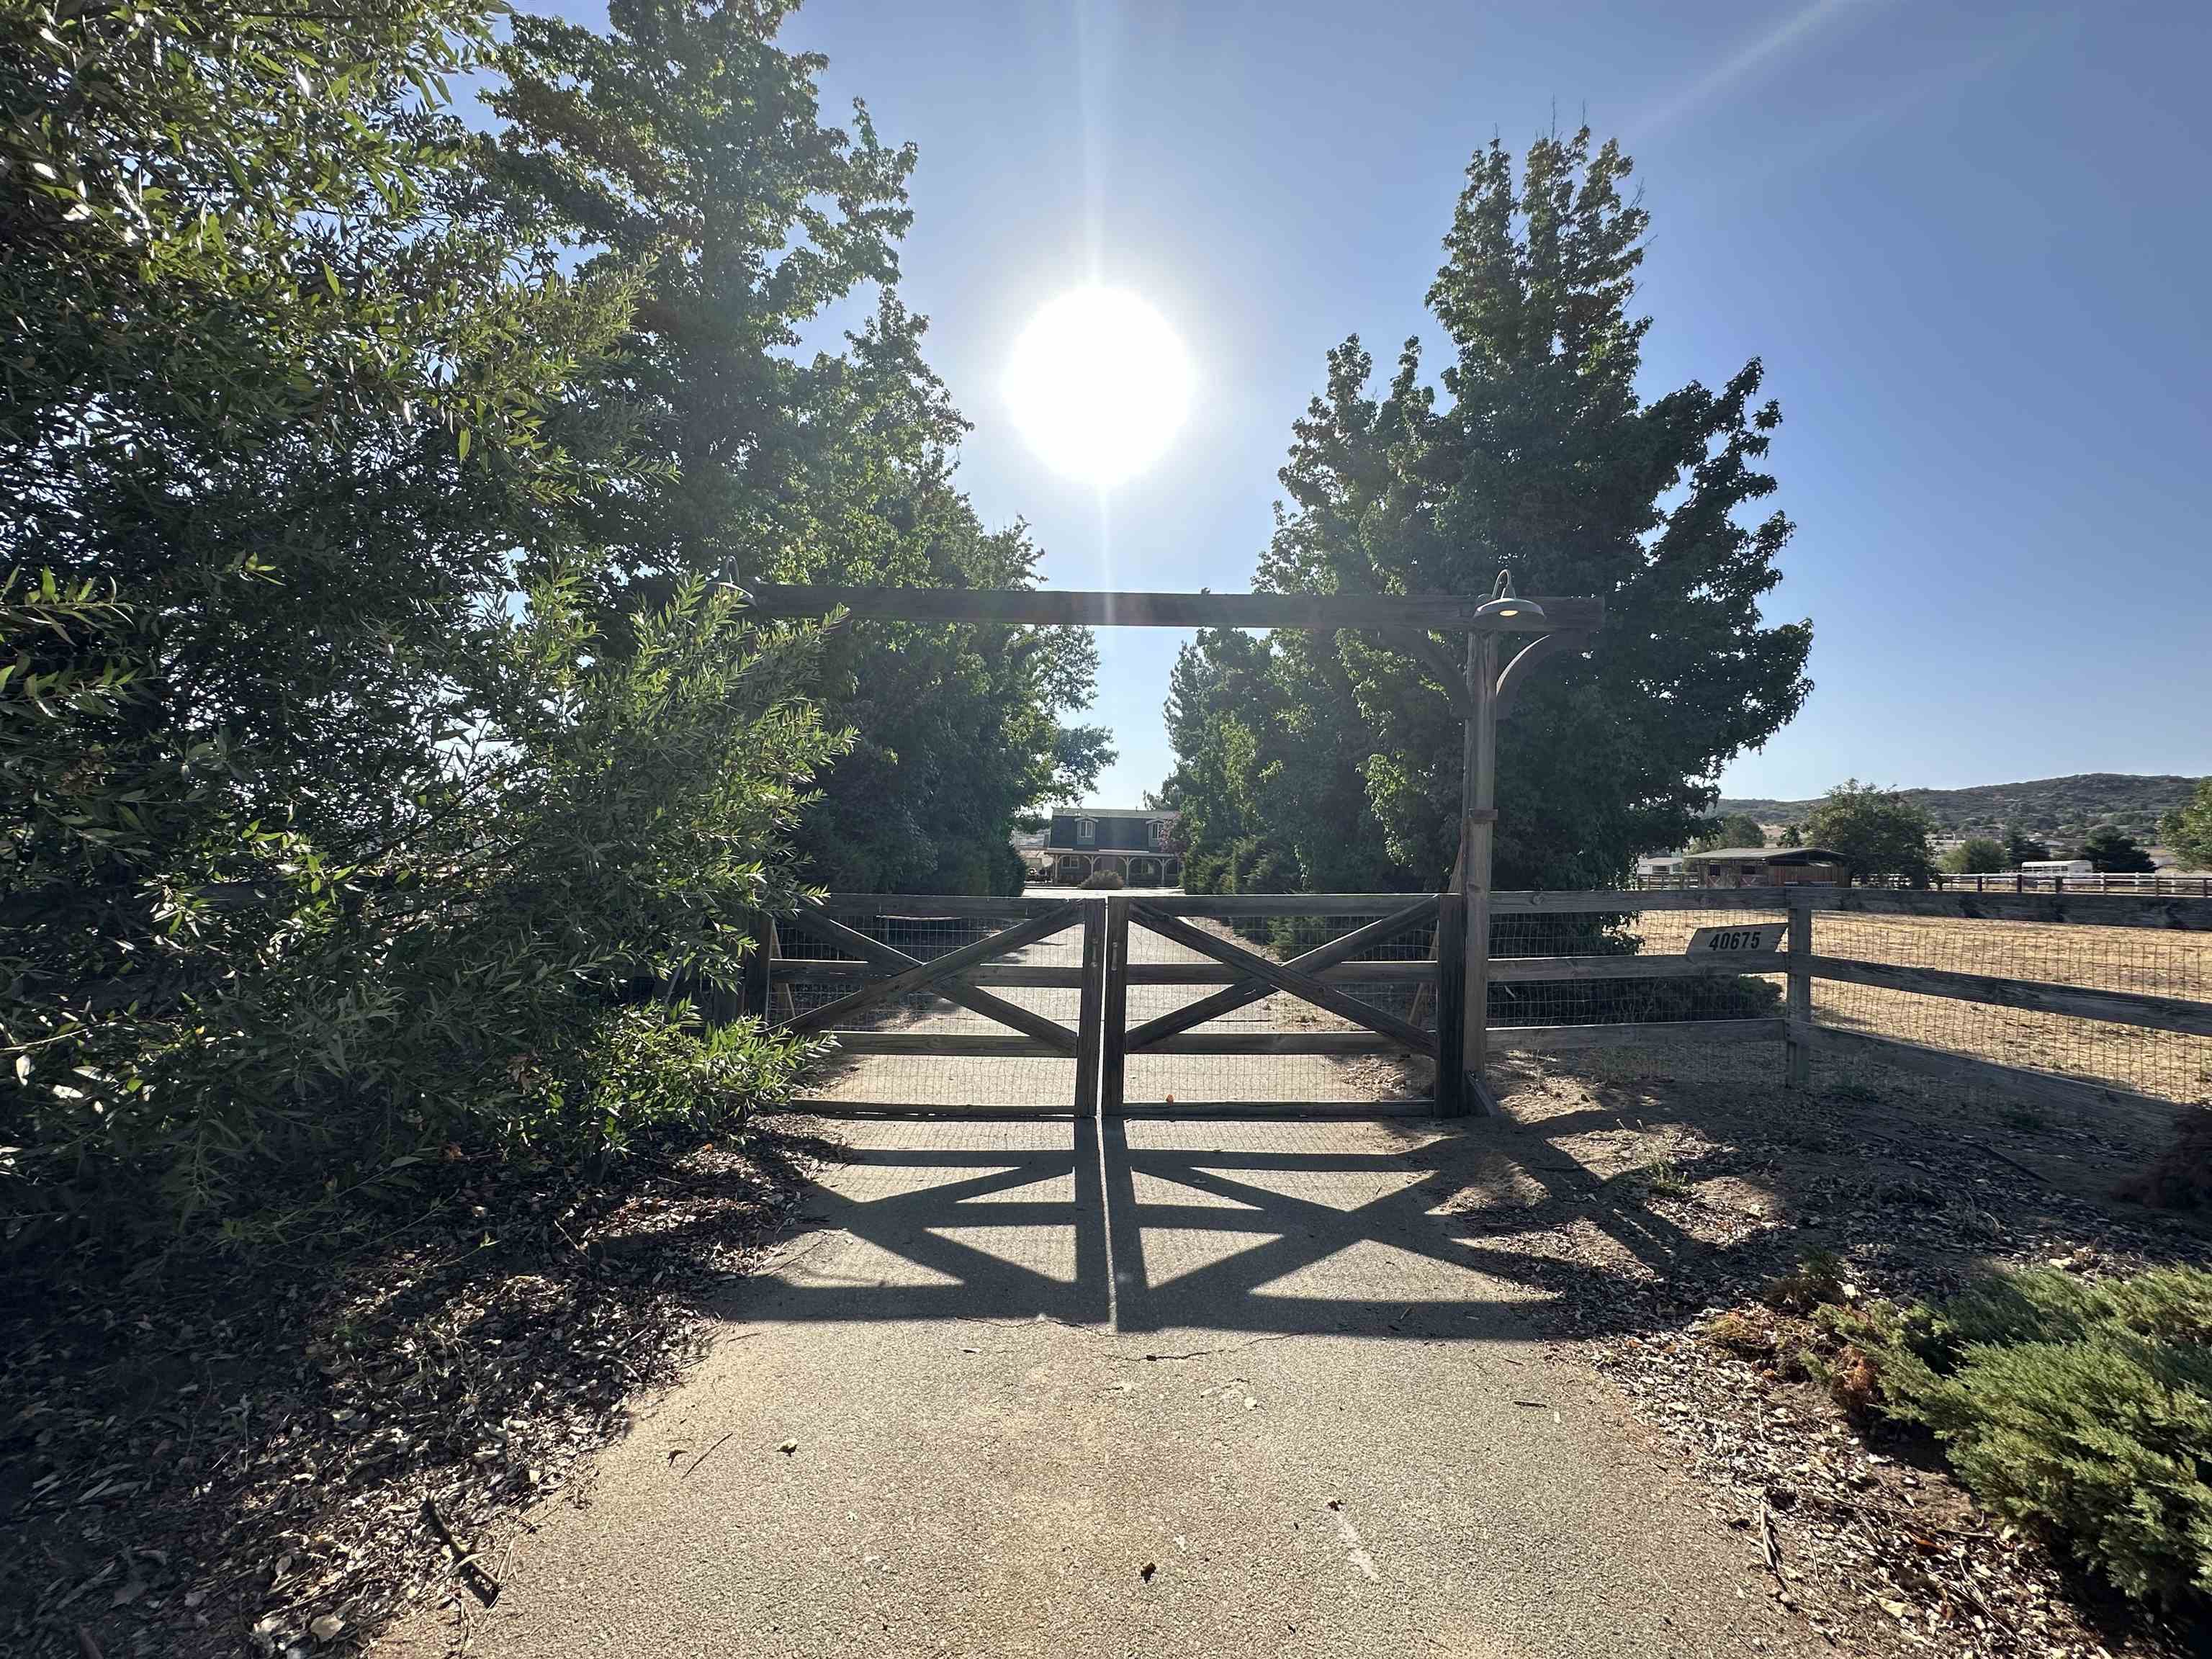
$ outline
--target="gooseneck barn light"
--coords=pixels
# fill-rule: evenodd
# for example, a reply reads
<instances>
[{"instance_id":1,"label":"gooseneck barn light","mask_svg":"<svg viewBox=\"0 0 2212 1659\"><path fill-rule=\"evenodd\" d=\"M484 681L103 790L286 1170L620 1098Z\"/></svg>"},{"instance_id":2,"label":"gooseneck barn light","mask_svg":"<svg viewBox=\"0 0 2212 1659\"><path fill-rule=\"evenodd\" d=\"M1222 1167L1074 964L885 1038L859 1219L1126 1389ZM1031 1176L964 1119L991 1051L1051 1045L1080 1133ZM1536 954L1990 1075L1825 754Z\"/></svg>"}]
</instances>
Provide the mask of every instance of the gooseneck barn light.
<instances>
[{"instance_id":1,"label":"gooseneck barn light","mask_svg":"<svg viewBox=\"0 0 2212 1659\"><path fill-rule=\"evenodd\" d=\"M1532 600L1522 599L1517 596L1510 571L1502 569L1497 577L1492 598L1479 607L1474 614L1477 619L1492 618L1502 620L1541 621L1545 614L1541 605Z\"/></svg>"}]
</instances>

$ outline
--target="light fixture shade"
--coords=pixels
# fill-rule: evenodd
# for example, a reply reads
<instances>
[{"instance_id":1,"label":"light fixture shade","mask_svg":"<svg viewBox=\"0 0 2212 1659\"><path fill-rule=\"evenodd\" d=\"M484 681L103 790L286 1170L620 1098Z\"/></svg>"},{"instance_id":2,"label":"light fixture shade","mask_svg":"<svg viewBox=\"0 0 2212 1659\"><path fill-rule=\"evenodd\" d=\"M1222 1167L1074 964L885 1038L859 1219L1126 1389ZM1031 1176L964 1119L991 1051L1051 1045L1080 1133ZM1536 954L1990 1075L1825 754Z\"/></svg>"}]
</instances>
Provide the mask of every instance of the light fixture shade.
<instances>
[{"instance_id":1,"label":"light fixture shade","mask_svg":"<svg viewBox=\"0 0 2212 1659\"><path fill-rule=\"evenodd\" d=\"M1489 600L1479 606L1474 615L1476 620L1489 619L1540 622L1546 617L1542 606L1534 600L1515 598L1500 598Z\"/></svg>"}]
</instances>

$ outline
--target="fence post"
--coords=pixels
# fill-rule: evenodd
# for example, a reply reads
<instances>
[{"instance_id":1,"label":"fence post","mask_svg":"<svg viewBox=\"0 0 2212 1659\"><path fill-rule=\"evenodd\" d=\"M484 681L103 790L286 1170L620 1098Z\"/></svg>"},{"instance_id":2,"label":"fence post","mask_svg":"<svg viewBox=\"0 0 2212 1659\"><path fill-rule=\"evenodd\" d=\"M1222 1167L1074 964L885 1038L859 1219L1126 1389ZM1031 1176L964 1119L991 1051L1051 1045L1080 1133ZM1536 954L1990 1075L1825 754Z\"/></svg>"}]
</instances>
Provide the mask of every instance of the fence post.
<instances>
[{"instance_id":1,"label":"fence post","mask_svg":"<svg viewBox=\"0 0 2212 1659\"><path fill-rule=\"evenodd\" d=\"M1467 901L1462 894L1451 891L1440 896L1437 919L1436 1059L1433 1107L1438 1117L1461 1117L1469 1115L1464 1041Z\"/></svg>"},{"instance_id":2,"label":"fence post","mask_svg":"<svg viewBox=\"0 0 2212 1659\"><path fill-rule=\"evenodd\" d=\"M1497 752L1497 636L1490 632L1470 635L1466 661L1468 714L1463 732L1463 793L1460 890L1466 899L1462 1036L1463 1085L1472 1109L1487 1113L1492 1104L1483 1077L1487 1056L1487 1012L1491 922L1491 894Z\"/></svg>"},{"instance_id":3,"label":"fence post","mask_svg":"<svg viewBox=\"0 0 2212 1659\"><path fill-rule=\"evenodd\" d=\"M1105 950L1104 906L1095 902L1085 904L1081 933L1081 978L1073 1111L1079 1118L1086 1113L1098 1114L1101 1103L1098 1090L1102 1056L1101 1048L1105 981L1104 969Z\"/></svg>"},{"instance_id":4,"label":"fence post","mask_svg":"<svg viewBox=\"0 0 2212 1659\"><path fill-rule=\"evenodd\" d=\"M1125 896L1113 896L1106 900L1103 928L1103 964L1098 1095L1100 1116L1119 1116L1124 1105L1127 1024L1127 969L1129 902Z\"/></svg>"},{"instance_id":5,"label":"fence post","mask_svg":"<svg viewBox=\"0 0 2212 1659\"><path fill-rule=\"evenodd\" d=\"M1789 892L1789 922L1786 1012L1788 1028L1785 1083L1789 1088L1802 1090L1809 1087L1812 1036L1811 978L1813 914L1810 890L1800 885Z\"/></svg>"},{"instance_id":6,"label":"fence post","mask_svg":"<svg viewBox=\"0 0 2212 1659\"><path fill-rule=\"evenodd\" d=\"M751 947L745 958L742 998L742 1012L757 1017L765 1023L770 1019L771 963L777 939L772 919L764 912L753 915L750 928Z\"/></svg>"}]
</instances>

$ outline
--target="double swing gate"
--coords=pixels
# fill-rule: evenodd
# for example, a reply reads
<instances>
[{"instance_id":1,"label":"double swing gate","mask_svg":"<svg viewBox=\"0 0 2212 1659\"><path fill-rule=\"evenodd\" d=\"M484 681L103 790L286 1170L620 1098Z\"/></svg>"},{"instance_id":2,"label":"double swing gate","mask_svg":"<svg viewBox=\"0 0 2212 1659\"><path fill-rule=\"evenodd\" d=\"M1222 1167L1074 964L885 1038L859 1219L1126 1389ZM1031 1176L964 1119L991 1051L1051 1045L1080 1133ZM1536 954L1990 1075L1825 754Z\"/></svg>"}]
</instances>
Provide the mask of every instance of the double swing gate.
<instances>
[{"instance_id":1,"label":"double swing gate","mask_svg":"<svg viewBox=\"0 0 2212 1659\"><path fill-rule=\"evenodd\" d=\"M832 895L763 927L745 1000L781 1030L827 1040L828 1054L809 1073L811 1100L857 1109L1200 1113L1209 1109L1462 1114L1468 1108L1461 1066L1437 1060L1462 1053L1466 905L1461 895L1160 895L998 898Z\"/></svg>"}]
</instances>

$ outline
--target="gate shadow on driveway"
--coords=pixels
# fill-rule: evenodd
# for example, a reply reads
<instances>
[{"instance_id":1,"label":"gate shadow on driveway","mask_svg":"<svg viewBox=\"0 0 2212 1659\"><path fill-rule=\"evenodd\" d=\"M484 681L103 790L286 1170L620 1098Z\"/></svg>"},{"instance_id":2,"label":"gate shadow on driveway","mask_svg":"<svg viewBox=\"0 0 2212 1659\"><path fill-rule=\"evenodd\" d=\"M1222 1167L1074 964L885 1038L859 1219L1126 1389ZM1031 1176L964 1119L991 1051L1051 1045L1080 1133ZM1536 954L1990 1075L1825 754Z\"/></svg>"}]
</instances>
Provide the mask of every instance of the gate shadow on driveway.
<instances>
[{"instance_id":1,"label":"gate shadow on driveway","mask_svg":"<svg viewBox=\"0 0 2212 1659\"><path fill-rule=\"evenodd\" d=\"M1553 1296L1573 1296L1623 1328L1642 1324L1628 1282L1694 1273L1712 1250L1537 1134L1498 1120L1454 1126L1407 1120L1019 1120L938 1115L841 1121L842 1145L811 1139L799 1239L767 1277L738 1286L736 1316L800 1321L1050 1320L1133 1333L1173 1329L1462 1340L1529 1334L1516 1308ZM1587 1225L1613 1248L1561 1252L1559 1238ZM775 1158L780 1127L762 1124L755 1149Z\"/></svg>"}]
</instances>

